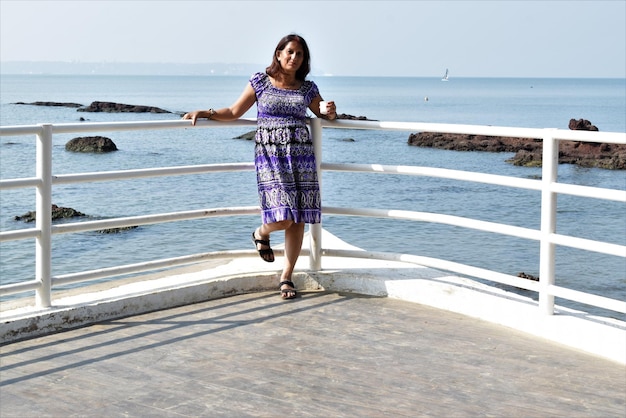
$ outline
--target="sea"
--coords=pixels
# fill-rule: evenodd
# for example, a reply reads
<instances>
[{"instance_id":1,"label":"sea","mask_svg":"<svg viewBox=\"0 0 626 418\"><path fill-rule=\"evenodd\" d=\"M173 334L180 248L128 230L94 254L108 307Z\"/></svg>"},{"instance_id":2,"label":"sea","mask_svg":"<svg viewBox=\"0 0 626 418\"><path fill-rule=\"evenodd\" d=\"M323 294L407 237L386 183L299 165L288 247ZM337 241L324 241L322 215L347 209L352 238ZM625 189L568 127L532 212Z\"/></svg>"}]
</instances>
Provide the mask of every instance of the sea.
<instances>
[{"instance_id":1,"label":"sea","mask_svg":"<svg viewBox=\"0 0 626 418\"><path fill-rule=\"evenodd\" d=\"M568 129L570 119L588 119L602 131L626 132L626 79L521 78L452 78L444 83L438 78L414 77L352 77L312 76L325 100L335 100L338 112L378 120ZM0 80L0 118L1 126L77 122L82 118L91 122L173 120L189 110L226 107L239 97L247 82L247 76L182 76L42 75L1 75ZM461 216L538 229L540 220L540 192L412 176L324 172L322 179L323 206L412 210ZM53 275L57 275L203 252L251 248L250 234L260 221L258 217L238 216L144 226L118 234L91 232L53 236ZM430 223L325 215L322 227L345 241L365 249L436 257L510 274L539 275L539 246L537 242ZM97 182L54 186L52 202L59 206L70 207L96 219L220 207L258 205L254 172L181 176L110 182ZM65 151L64 144L75 136L67 133L53 136L53 174L58 174L217 163L253 161L253 142L234 138L251 130L244 127L91 133L112 138L119 151L106 154L78 154ZM346 129L324 129L322 158L325 162L428 166L537 179L541 177L541 168L516 167L505 161L514 154L449 151L408 146L409 132L386 132ZM555 284L626 301L626 259L567 248L557 247ZM556 233L626 245L626 211L623 203L559 195ZM4 179L35 176L35 137L0 137L0 175ZM33 240L0 243L0 280L2 285L34 279L35 244ZM626 190L626 172L563 165L559 167L559 182ZM34 227L13 218L35 209L35 192L31 188L0 192L0 223L2 231ZM69 102L87 105L95 101L154 106L174 112L170 114L86 113L70 107L49 107L15 104L40 101ZM558 299L556 303L587 311L594 309ZM272 243L282 243L281 233L273 235ZM244 117L255 118L254 106Z\"/></svg>"}]
</instances>

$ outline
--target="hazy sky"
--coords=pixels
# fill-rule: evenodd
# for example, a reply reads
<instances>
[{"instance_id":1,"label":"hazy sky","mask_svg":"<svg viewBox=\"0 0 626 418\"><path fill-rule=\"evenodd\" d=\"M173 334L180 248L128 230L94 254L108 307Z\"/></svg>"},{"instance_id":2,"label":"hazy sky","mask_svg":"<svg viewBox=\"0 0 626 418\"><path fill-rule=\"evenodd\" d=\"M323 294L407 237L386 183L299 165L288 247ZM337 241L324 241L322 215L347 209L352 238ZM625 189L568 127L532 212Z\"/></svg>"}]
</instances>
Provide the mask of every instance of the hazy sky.
<instances>
[{"instance_id":1,"label":"hazy sky","mask_svg":"<svg viewBox=\"0 0 626 418\"><path fill-rule=\"evenodd\" d=\"M303 36L311 49L313 67L321 72L337 75L414 76L440 76L448 67L452 76L522 77L626 77L626 0L598 1L292 1L97 1L93 0L71 1L0 0L0 61L158 62L179 63L253 63L264 67L269 64L275 44L285 34L295 32Z\"/></svg>"}]
</instances>

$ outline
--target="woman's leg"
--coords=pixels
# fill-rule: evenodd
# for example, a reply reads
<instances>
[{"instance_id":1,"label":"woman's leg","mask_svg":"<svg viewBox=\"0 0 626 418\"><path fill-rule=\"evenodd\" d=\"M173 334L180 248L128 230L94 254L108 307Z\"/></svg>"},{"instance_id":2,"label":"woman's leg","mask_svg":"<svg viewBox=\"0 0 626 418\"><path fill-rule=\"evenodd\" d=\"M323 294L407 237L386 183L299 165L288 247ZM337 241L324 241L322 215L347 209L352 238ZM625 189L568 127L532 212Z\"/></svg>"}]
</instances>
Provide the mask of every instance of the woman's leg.
<instances>
[{"instance_id":1,"label":"woman's leg","mask_svg":"<svg viewBox=\"0 0 626 418\"><path fill-rule=\"evenodd\" d=\"M274 223L264 224L255 231L255 237L258 239L269 240L271 233L280 230L285 230L285 260L282 274L281 275L281 281L291 281L293 271L301 251L305 227L305 223L295 223L292 221L288 220ZM289 292L283 296L290 298L295 296L295 290L293 293ZM265 249L269 247L258 244L256 249ZM292 288L287 285L283 285L280 290Z\"/></svg>"},{"instance_id":2,"label":"woman's leg","mask_svg":"<svg viewBox=\"0 0 626 418\"><path fill-rule=\"evenodd\" d=\"M300 254L303 240L305 225L304 223L292 223L285 231L285 258L283 270L281 277L281 281L292 281L292 274L295 268L296 263ZM295 297L295 289L287 285L281 286L281 290L286 289L294 289L294 292L290 292L285 295L285 297Z\"/></svg>"}]
</instances>

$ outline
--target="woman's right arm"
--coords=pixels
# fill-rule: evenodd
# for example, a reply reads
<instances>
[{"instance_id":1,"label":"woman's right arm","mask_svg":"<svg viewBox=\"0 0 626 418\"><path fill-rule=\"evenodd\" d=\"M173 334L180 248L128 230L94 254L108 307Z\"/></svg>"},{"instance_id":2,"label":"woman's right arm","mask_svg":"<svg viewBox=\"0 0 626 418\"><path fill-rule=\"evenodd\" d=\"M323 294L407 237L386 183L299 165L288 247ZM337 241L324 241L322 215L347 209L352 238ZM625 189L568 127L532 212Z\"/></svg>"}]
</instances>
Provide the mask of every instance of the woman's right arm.
<instances>
[{"instance_id":1,"label":"woman's right arm","mask_svg":"<svg viewBox=\"0 0 626 418\"><path fill-rule=\"evenodd\" d=\"M231 121L239 118L249 110L256 101L256 95L251 85L247 84L240 97L229 107L219 109L199 110L187 113L183 117L183 119L191 119L192 125L196 124L197 119L205 118L220 121Z\"/></svg>"}]
</instances>

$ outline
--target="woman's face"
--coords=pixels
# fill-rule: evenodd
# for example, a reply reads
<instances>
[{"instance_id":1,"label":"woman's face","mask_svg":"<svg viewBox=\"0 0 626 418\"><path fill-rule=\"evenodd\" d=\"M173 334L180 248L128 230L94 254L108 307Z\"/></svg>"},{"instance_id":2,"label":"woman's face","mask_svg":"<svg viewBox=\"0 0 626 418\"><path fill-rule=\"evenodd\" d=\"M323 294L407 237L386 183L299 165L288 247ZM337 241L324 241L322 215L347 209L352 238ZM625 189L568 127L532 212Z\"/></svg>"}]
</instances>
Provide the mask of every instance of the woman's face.
<instances>
[{"instance_id":1,"label":"woman's face","mask_svg":"<svg viewBox=\"0 0 626 418\"><path fill-rule=\"evenodd\" d=\"M285 47L282 51L278 51L278 55L277 57L280 63L283 70L289 73L293 72L294 73L299 69L303 62L304 58L304 51L302 47L298 42L294 41L290 41Z\"/></svg>"}]
</instances>

